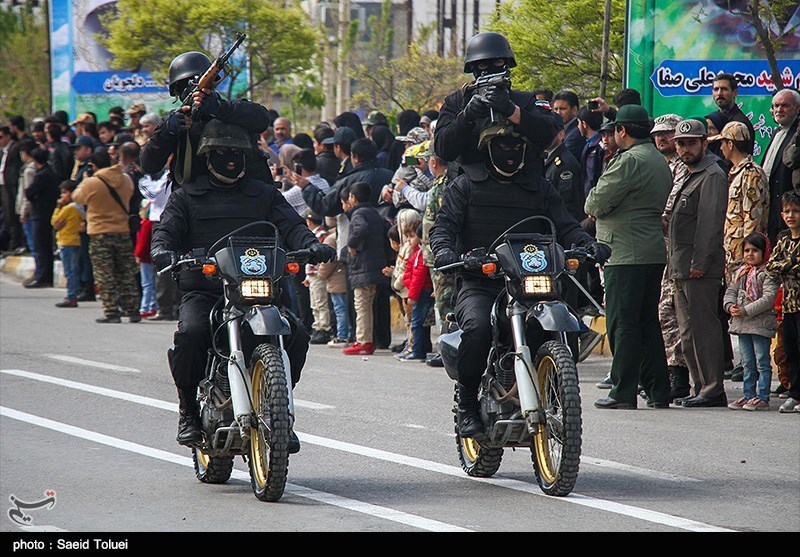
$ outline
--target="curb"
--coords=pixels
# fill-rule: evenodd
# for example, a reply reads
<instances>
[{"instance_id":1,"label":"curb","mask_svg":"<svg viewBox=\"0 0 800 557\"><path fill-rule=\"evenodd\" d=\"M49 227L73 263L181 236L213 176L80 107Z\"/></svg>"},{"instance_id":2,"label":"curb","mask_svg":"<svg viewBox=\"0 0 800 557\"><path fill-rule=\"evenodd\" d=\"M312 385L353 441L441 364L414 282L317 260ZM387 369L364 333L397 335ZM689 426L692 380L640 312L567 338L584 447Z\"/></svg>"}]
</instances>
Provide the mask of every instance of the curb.
<instances>
[{"instance_id":1,"label":"curb","mask_svg":"<svg viewBox=\"0 0 800 557\"><path fill-rule=\"evenodd\" d=\"M28 255L26 256L10 256L0 259L0 272L16 277L21 281L25 280L33 276L35 267L35 263L32 256ZM66 288L66 280L63 271L63 265L59 259L54 262L54 287Z\"/></svg>"}]
</instances>

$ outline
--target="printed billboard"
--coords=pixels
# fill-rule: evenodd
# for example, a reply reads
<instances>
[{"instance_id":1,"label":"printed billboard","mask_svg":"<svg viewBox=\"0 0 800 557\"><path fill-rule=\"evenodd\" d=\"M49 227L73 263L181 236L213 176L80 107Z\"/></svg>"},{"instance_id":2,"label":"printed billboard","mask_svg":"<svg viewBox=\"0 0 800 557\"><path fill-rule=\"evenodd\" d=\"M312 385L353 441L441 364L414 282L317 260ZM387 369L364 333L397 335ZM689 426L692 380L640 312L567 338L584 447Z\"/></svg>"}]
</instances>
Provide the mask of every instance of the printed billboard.
<instances>
[{"instance_id":1,"label":"printed billboard","mask_svg":"<svg viewBox=\"0 0 800 557\"><path fill-rule=\"evenodd\" d=\"M713 78L720 73L733 73L739 81L738 104L750 119L756 131L755 157L759 161L776 125L770 113L771 97L775 90L768 62L753 28L744 17L731 12L727 7L738 4L727 0L629 0L626 48L626 86L641 91L643 103L653 116L674 112L684 117L703 116L717 109L711 94ZM771 30L784 36L784 47L778 54L778 64L784 86L800 89L800 5L794 5L782 17L785 23L770 22Z\"/></svg>"}]
</instances>

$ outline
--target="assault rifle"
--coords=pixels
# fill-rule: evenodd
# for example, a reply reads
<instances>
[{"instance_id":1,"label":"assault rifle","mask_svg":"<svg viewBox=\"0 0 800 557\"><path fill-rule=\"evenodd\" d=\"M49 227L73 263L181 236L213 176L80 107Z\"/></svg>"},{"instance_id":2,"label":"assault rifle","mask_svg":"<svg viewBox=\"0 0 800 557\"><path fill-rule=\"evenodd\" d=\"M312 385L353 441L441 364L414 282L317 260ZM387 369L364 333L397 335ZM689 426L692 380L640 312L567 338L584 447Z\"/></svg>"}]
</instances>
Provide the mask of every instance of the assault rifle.
<instances>
[{"instance_id":1,"label":"assault rifle","mask_svg":"<svg viewBox=\"0 0 800 557\"><path fill-rule=\"evenodd\" d=\"M246 34L238 33L236 39L229 49L216 58L208 69L196 81L192 78L186 89L187 93L182 100L183 106L193 106L193 93L206 89L214 89L223 80L220 76L223 71L227 72L226 65L231 56L246 38ZM190 179L193 154L193 149L187 131L180 140L174 172L175 181L179 184L184 184ZM196 119L198 110L195 106L191 108L191 117Z\"/></svg>"},{"instance_id":2,"label":"assault rifle","mask_svg":"<svg viewBox=\"0 0 800 557\"><path fill-rule=\"evenodd\" d=\"M187 88L188 93L182 101L184 105L191 105L194 93L203 89L214 89L222 80L219 75L224 71L227 72L225 67L228 61L235 51L246 38L246 34L239 33L230 48L217 57L211 65L206 71L197 81L191 80Z\"/></svg>"},{"instance_id":3,"label":"assault rifle","mask_svg":"<svg viewBox=\"0 0 800 557\"><path fill-rule=\"evenodd\" d=\"M465 98L471 98L474 94L484 98L487 89L492 86L503 87L510 89L511 83L510 70L492 74L485 74L477 78L473 83L469 83L464 85ZM491 124L495 124L499 123L497 118L495 117L494 110L490 108L490 120Z\"/></svg>"}]
</instances>

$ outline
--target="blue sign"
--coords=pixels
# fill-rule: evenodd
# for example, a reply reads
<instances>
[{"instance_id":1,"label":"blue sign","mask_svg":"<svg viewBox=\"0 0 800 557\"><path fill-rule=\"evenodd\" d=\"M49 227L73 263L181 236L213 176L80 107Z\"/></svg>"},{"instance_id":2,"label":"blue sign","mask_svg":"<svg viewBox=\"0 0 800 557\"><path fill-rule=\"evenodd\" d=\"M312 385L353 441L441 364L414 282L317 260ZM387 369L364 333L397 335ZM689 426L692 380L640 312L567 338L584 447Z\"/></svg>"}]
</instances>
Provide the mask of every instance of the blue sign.
<instances>
[{"instance_id":1,"label":"blue sign","mask_svg":"<svg viewBox=\"0 0 800 557\"><path fill-rule=\"evenodd\" d=\"M72 87L77 94L138 93L168 93L168 84L153 79L148 72L120 72L104 71L102 72L76 72L72 79Z\"/></svg>"},{"instance_id":2,"label":"blue sign","mask_svg":"<svg viewBox=\"0 0 800 557\"><path fill-rule=\"evenodd\" d=\"M687 95L711 95L715 76L722 73L734 74L737 80L740 95L771 95L776 91L767 60L667 60L661 62L655 69L650 78L659 93L665 97ZM800 88L800 60L779 60L778 65L784 87Z\"/></svg>"}]
</instances>

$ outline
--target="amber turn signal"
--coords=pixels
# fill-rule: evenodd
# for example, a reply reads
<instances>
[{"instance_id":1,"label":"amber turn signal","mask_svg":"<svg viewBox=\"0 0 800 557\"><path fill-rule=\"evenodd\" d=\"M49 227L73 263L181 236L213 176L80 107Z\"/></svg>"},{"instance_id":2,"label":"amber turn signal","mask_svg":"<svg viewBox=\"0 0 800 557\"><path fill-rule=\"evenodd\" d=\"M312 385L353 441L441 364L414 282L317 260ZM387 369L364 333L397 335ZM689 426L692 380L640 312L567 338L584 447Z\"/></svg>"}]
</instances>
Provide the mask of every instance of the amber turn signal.
<instances>
[{"instance_id":1,"label":"amber turn signal","mask_svg":"<svg viewBox=\"0 0 800 557\"><path fill-rule=\"evenodd\" d=\"M572 269L576 269L578 268L580 264L579 260L575 259L567 259L566 264L567 268Z\"/></svg>"},{"instance_id":2,"label":"amber turn signal","mask_svg":"<svg viewBox=\"0 0 800 557\"><path fill-rule=\"evenodd\" d=\"M211 275L215 274L217 270L217 266L214 264L204 264L202 268L202 273L205 275Z\"/></svg>"},{"instance_id":3,"label":"amber turn signal","mask_svg":"<svg viewBox=\"0 0 800 557\"><path fill-rule=\"evenodd\" d=\"M292 275L293 275L297 274L300 270L300 264L295 262L291 262L286 264L286 272Z\"/></svg>"},{"instance_id":4,"label":"amber turn signal","mask_svg":"<svg viewBox=\"0 0 800 557\"><path fill-rule=\"evenodd\" d=\"M494 274L496 271L496 264L493 262L489 262L491 263L486 263L482 265L482 270L483 274L488 275Z\"/></svg>"}]
</instances>

